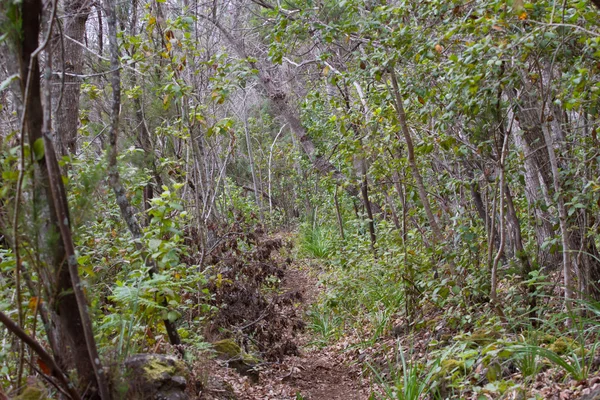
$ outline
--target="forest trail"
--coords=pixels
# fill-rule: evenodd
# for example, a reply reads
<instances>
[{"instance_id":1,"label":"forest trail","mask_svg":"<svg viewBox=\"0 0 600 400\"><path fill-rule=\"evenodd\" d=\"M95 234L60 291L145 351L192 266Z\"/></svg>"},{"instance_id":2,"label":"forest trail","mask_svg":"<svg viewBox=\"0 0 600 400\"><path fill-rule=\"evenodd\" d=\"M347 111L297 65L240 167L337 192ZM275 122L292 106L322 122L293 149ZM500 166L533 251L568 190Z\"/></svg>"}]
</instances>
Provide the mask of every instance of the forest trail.
<instances>
[{"instance_id":1,"label":"forest trail","mask_svg":"<svg viewBox=\"0 0 600 400\"><path fill-rule=\"evenodd\" d=\"M367 400L370 393L370 386L367 378L363 376L361 366L356 363L357 352L347 350L349 343L339 342L322 348L311 343L315 340L315 334L309 329L307 312L316 300L320 290L318 283L316 267L302 262L294 262L286 271L281 283L282 293L300 292L303 300L300 306L304 311L304 320L308 324L303 333L297 336L295 341L299 349L299 355L286 357L279 362L267 363L259 367L260 375L259 383L252 384L248 378L239 376L235 371L228 369L225 376L221 376L233 390L237 400L285 400L289 399L316 400Z\"/></svg>"}]
</instances>

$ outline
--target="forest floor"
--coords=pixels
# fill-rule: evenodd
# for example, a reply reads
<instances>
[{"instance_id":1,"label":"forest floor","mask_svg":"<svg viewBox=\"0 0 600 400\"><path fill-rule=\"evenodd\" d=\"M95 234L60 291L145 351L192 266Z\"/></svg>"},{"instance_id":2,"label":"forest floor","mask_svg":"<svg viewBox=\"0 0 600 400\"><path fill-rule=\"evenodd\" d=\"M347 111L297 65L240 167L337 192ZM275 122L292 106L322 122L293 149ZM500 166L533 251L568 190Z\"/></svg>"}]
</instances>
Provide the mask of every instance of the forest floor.
<instances>
[{"instance_id":1,"label":"forest floor","mask_svg":"<svg viewBox=\"0 0 600 400\"><path fill-rule=\"evenodd\" d=\"M325 346L322 336L310 329L310 311L326 289L318 282L324 268L315 260L296 259L288 265L278 287L278 294L301 299L292 305L303 317L307 327L291 339L299 349L297 355L283 357L277 361L260 363L255 369L259 374L258 382L241 375L222 361L212 359L203 367L205 383L200 400L368 400L374 393L378 399L383 389L373 381L372 369L378 371L384 379L389 376L391 364L397 362L397 345L412 349L412 357L422 362L428 359L428 346L438 335L454 338L453 342L460 343L467 335L456 328L452 329L445 325L443 310L431 311L420 316L421 319L435 321L431 329L420 329L411 333L394 334L393 330L385 331L375 342L368 344L350 330L346 330L341 338L329 340ZM566 372L555 366L545 365L526 386L519 371L502 367L502 379L512 387L501 396L486 386L478 393L472 389L480 383L473 383L473 388L462 391L460 398L477 400L482 399L545 399L568 400L573 399L600 400L600 354L585 379L578 381L564 377ZM487 375L483 363L477 363L472 372L479 377ZM392 320L394 326L401 326L401 321ZM290 296L297 293L302 296Z\"/></svg>"},{"instance_id":2,"label":"forest floor","mask_svg":"<svg viewBox=\"0 0 600 400\"><path fill-rule=\"evenodd\" d=\"M343 341L324 347L313 345L315 338L311 330L307 328L294 338L300 354L294 356L287 356L278 362L264 363L257 368L260 376L258 383L252 383L250 378L239 375L234 369L226 368L223 364L211 366L210 378L214 387L202 399L273 400L294 399L301 400L341 400L348 399L359 400L368 399L371 392L370 383L358 361L358 351L352 350L349 342ZM295 305L303 311L307 323L307 312L316 300L322 288L318 284L319 265L295 261L287 268L281 283L280 289L283 294L296 292L301 294L302 302Z\"/></svg>"}]
</instances>

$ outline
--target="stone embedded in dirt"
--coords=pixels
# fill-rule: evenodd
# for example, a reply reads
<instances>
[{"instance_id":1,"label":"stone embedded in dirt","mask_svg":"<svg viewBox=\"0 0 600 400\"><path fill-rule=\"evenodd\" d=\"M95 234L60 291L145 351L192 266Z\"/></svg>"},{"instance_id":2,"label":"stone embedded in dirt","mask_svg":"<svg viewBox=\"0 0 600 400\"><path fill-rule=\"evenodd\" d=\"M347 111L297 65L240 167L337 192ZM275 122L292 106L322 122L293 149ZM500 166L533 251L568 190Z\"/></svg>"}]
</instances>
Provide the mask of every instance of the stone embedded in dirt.
<instances>
[{"instance_id":1,"label":"stone embedded in dirt","mask_svg":"<svg viewBox=\"0 0 600 400\"><path fill-rule=\"evenodd\" d=\"M131 400L187 400L188 396L185 392L189 375L187 368L183 362L176 357L168 355L154 354L136 354L125 360L124 365L126 372L123 378L126 380L128 389L125 398Z\"/></svg>"},{"instance_id":2,"label":"stone embedded in dirt","mask_svg":"<svg viewBox=\"0 0 600 400\"><path fill-rule=\"evenodd\" d=\"M409 331L410 330L408 326L409 325L402 323L404 324L399 324L395 325L392 329L392 333L395 338L396 336L396 338L405 336Z\"/></svg>"},{"instance_id":3,"label":"stone embedded in dirt","mask_svg":"<svg viewBox=\"0 0 600 400\"><path fill-rule=\"evenodd\" d=\"M582 400L600 400L600 389L596 389L587 395L580 398Z\"/></svg>"},{"instance_id":4,"label":"stone embedded in dirt","mask_svg":"<svg viewBox=\"0 0 600 400\"><path fill-rule=\"evenodd\" d=\"M239 345L232 339L227 338L213 343L213 347L219 358L227 362L229 366L235 369L241 374L250 378L253 382L257 382L259 378L259 373L253 368L259 363L259 359L243 351Z\"/></svg>"}]
</instances>

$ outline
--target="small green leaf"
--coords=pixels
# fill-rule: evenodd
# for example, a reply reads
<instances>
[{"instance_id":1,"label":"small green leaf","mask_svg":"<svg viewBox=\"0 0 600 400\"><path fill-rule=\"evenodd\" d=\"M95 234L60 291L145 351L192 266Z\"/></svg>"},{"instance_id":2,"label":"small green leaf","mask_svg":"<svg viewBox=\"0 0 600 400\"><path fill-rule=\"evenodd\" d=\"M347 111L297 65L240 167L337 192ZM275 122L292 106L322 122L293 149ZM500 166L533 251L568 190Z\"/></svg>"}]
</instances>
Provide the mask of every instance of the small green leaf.
<instances>
[{"instance_id":1,"label":"small green leaf","mask_svg":"<svg viewBox=\"0 0 600 400\"><path fill-rule=\"evenodd\" d=\"M167 313L167 317L169 321L173 322L178 319L179 316L177 312L175 311L170 311Z\"/></svg>"},{"instance_id":2,"label":"small green leaf","mask_svg":"<svg viewBox=\"0 0 600 400\"><path fill-rule=\"evenodd\" d=\"M33 145L33 149L36 161L39 161L44 158L45 150L44 143L42 138L38 138L34 143Z\"/></svg>"},{"instance_id":3,"label":"small green leaf","mask_svg":"<svg viewBox=\"0 0 600 400\"><path fill-rule=\"evenodd\" d=\"M13 81L19 79L19 75L17 74L13 74L0 83L0 93L6 89Z\"/></svg>"},{"instance_id":4,"label":"small green leaf","mask_svg":"<svg viewBox=\"0 0 600 400\"><path fill-rule=\"evenodd\" d=\"M160 239L150 239L148 244L150 249L153 250L153 251L158 249L162 242Z\"/></svg>"}]
</instances>

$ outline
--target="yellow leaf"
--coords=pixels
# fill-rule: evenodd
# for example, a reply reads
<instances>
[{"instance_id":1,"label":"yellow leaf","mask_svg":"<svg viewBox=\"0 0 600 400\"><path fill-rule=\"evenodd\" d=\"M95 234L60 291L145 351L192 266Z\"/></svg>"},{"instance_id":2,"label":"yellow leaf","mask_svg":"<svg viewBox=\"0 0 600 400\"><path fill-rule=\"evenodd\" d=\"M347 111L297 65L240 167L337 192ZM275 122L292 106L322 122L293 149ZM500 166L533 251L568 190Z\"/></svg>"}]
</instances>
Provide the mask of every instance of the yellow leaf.
<instances>
[{"instance_id":1,"label":"yellow leaf","mask_svg":"<svg viewBox=\"0 0 600 400\"><path fill-rule=\"evenodd\" d=\"M38 297L31 297L29 301L28 306L30 310L35 311L36 308L42 303L42 299L41 299Z\"/></svg>"},{"instance_id":2,"label":"yellow leaf","mask_svg":"<svg viewBox=\"0 0 600 400\"><path fill-rule=\"evenodd\" d=\"M326 75L328 75L330 69L329 66L325 66L323 70L323 74Z\"/></svg>"}]
</instances>

